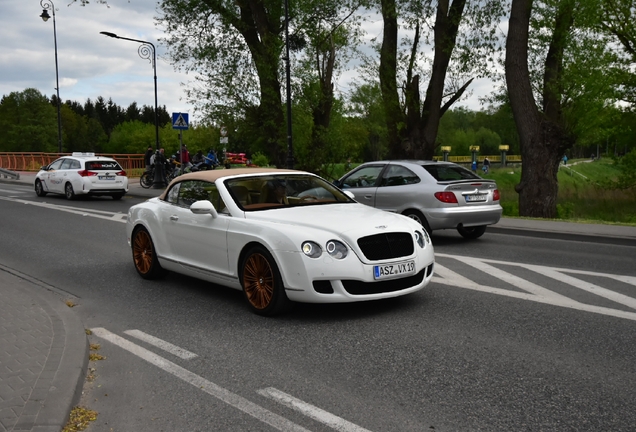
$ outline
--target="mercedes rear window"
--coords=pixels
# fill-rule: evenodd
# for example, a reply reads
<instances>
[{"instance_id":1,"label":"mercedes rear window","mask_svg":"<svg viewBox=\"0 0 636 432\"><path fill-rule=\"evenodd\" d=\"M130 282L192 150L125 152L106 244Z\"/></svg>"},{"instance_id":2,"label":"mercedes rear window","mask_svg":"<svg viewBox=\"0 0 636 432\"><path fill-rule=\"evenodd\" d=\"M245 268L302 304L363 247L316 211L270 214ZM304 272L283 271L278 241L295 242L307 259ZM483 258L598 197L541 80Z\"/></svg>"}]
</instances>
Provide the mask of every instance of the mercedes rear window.
<instances>
[{"instance_id":1,"label":"mercedes rear window","mask_svg":"<svg viewBox=\"0 0 636 432\"><path fill-rule=\"evenodd\" d=\"M440 182L447 181L481 179L480 177L471 171L459 165L454 166L452 165L424 165L423 167L436 181Z\"/></svg>"},{"instance_id":2,"label":"mercedes rear window","mask_svg":"<svg viewBox=\"0 0 636 432\"><path fill-rule=\"evenodd\" d=\"M119 165L116 161L87 161L85 164L85 169L89 170L100 171L110 171L115 170L119 171L123 169Z\"/></svg>"}]
</instances>

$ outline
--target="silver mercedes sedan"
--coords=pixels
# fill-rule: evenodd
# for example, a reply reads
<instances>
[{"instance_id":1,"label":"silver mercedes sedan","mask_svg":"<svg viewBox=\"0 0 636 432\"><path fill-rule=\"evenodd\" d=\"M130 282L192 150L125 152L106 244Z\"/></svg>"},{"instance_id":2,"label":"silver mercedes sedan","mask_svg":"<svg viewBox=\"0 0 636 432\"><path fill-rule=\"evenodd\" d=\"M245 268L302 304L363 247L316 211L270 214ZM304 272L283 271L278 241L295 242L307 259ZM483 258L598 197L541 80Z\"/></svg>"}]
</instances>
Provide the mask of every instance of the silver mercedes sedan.
<instances>
[{"instance_id":1,"label":"silver mercedes sedan","mask_svg":"<svg viewBox=\"0 0 636 432\"><path fill-rule=\"evenodd\" d=\"M464 238L475 239L484 234L487 226L498 223L502 213L502 208L499 202L500 195L495 181L482 178L468 169L455 163L418 160L389 160L364 163L346 174L334 183L342 189L351 191L358 202L383 210L399 213L417 220L430 234L433 230L456 229Z\"/></svg>"}]
</instances>

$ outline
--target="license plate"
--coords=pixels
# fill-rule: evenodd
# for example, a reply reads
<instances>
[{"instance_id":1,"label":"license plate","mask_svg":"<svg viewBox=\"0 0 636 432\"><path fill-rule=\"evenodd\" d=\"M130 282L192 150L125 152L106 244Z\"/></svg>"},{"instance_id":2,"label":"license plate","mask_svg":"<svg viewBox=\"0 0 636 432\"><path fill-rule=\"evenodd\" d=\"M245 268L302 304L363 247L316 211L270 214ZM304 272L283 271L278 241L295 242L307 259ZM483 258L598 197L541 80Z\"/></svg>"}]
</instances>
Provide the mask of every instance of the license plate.
<instances>
[{"instance_id":1,"label":"license plate","mask_svg":"<svg viewBox=\"0 0 636 432\"><path fill-rule=\"evenodd\" d=\"M414 261L408 261L404 262L382 265L378 265L374 266L374 279L378 280L383 279L389 279L411 274L415 274L415 265Z\"/></svg>"},{"instance_id":2,"label":"license plate","mask_svg":"<svg viewBox=\"0 0 636 432\"><path fill-rule=\"evenodd\" d=\"M99 180L115 180L116 177L114 176L98 176Z\"/></svg>"},{"instance_id":3,"label":"license plate","mask_svg":"<svg viewBox=\"0 0 636 432\"><path fill-rule=\"evenodd\" d=\"M475 195L466 195L465 198L466 202L481 202L486 201L487 197L487 195L485 194L477 194Z\"/></svg>"}]
</instances>

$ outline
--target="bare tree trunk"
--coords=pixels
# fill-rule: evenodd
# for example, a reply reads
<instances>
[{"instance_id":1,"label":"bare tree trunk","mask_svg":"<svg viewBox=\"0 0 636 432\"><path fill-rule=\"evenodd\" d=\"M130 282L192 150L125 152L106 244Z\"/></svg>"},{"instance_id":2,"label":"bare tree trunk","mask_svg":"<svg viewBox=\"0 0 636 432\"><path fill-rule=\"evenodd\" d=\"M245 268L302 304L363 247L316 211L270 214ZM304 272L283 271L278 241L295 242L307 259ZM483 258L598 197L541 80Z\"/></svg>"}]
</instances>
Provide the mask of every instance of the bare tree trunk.
<instances>
[{"instance_id":1,"label":"bare tree trunk","mask_svg":"<svg viewBox=\"0 0 636 432\"><path fill-rule=\"evenodd\" d=\"M387 126L388 138L389 156L393 158L402 158L406 156L402 144L402 140L400 136L399 125L404 122L404 118L400 104L397 86L397 55L398 33L397 13L395 0L381 0L381 6L384 26L383 29L383 38L381 47L379 72L380 78L380 85L385 112Z\"/></svg>"},{"instance_id":2,"label":"bare tree trunk","mask_svg":"<svg viewBox=\"0 0 636 432\"><path fill-rule=\"evenodd\" d=\"M322 176L321 168L327 160L326 147L326 134L329 128L334 99L333 88L333 73L336 54L332 37L329 40L329 49L322 52L316 51L316 68L318 75L320 90L319 98L316 104L312 109L313 125L311 141L312 142L306 164L302 169L321 174Z\"/></svg>"},{"instance_id":3,"label":"bare tree trunk","mask_svg":"<svg viewBox=\"0 0 636 432\"><path fill-rule=\"evenodd\" d=\"M267 141L267 150L269 159L274 161L276 166L285 166L287 154L286 146L285 117L283 112L281 86L279 78L280 46L280 15L276 13L270 13L260 2L241 1L237 0L237 5L241 8L240 16L230 18L232 24L242 35L250 51L259 79L260 89L260 104L257 109L257 116L262 135ZM218 12L222 15L228 15L222 7ZM216 5L213 10L218 10ZM207 2L215 5L215 2Z\"/></svg>"},{"instance_id":4,"label":"bare tree trunk","mask_svg":"<svg viewBox=\"0 0 636 432\"><path fill-rule=\"evenodd\" d=\"M557 175L561 154L571 143L562 126L559 84L562 72L562 57L567 31L571 25L571 8L568 21L567 9L560 8L545 66L544 87L544 114L539 111L532 92L528 66L528 36L533 0L513 0L512 5L507 40L505 65L507 86L512 110L520 140L521 153L523 163L521 181L515 188L519 195L519 216L555 218L557 214L556 200L558 193Z\"/></svg>"},{"instance_id":5,"label":"bare tree trunk","mask_svg":"<svg viewBox=\"0 0 636 432\"><path fill-rule=\"evenodd\" d=\"M430 160L434 153L436 145L436 139L442 114L441 109L446 75L452 54L456 44L456 39L466 0L453 0L451 4L446 0L439 0L438 5L434 32L435 42L435 52L432 72L423 106L422 119L420 127L423 141L419 147L419 156Z\"/></svg>"}]
</instances>

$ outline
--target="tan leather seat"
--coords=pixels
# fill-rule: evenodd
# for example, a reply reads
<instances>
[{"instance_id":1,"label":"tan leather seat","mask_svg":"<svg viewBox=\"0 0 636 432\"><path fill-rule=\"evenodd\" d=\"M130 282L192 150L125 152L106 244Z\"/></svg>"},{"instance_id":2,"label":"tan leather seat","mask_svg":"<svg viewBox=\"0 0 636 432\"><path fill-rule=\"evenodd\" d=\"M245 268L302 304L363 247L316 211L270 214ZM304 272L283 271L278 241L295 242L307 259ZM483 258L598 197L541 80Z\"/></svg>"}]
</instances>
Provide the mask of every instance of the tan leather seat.
<instances>
[{"instance_id":1,"label":"tan leather seat","mask_svg":"<svg viewBox=\"0 0 636 432\"><path fill-rule=\"evenodd\" d=\"M231 190L234 195L236 200L243 206L251 204L252 202L250 194L248 188L244 186L231 186Z\"/></svg>"}]
</instances>

